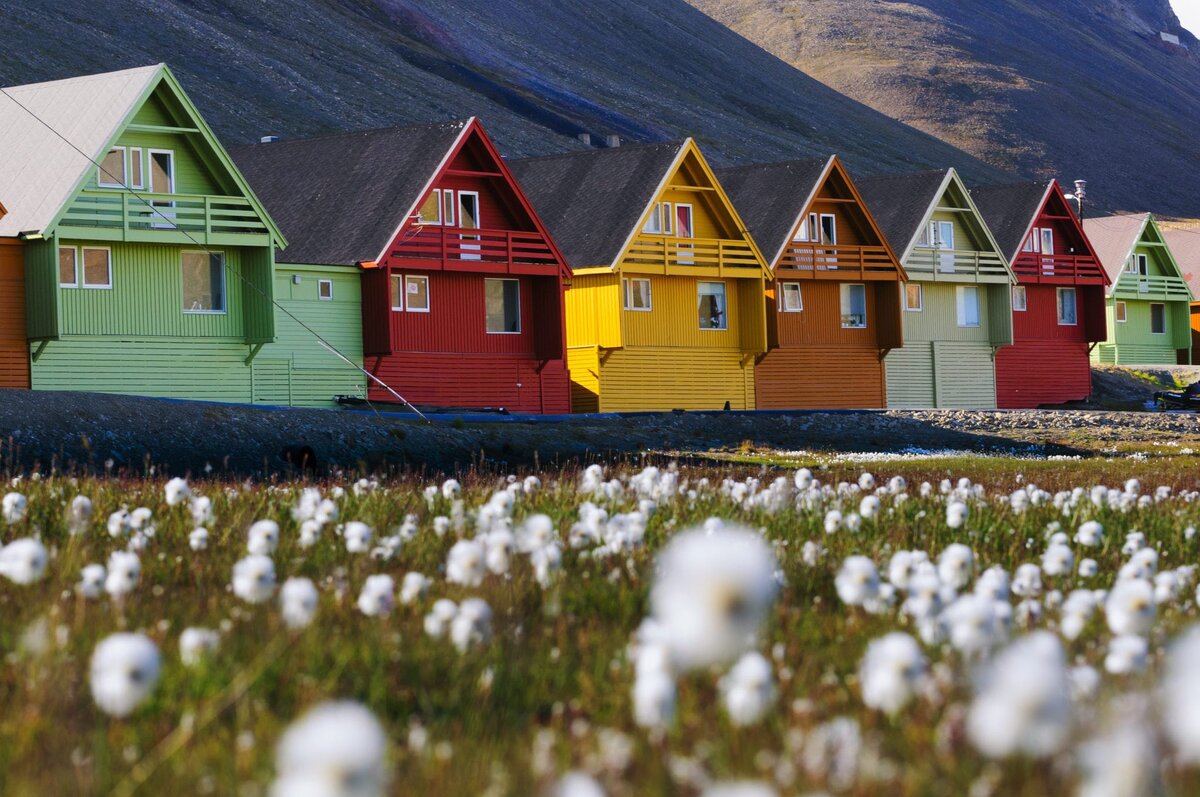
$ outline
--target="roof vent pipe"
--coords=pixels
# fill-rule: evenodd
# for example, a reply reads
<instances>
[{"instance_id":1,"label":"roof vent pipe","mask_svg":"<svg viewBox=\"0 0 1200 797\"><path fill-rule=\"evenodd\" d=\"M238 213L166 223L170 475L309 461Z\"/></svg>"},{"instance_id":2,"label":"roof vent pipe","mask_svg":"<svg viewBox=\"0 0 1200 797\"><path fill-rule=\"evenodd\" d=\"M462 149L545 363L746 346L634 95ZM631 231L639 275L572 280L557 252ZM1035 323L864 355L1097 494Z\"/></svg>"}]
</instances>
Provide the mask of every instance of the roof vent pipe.
<instances>
[{"instance_id":1,"label":"roof vent pipe","mask_svg":"<svg viewBox=\"0 0 1200 797\"><path fill-rule=\"evenodd\" d=\"M592 142L591 141L591 134L586 132L582 132L577 135L578 140L580 141L585 145L590 146Z\"/></svg>"},{"instance_id":2,"label":"roof vent pipe","mask_svg":"<svg viewBox=\"0 0 1200 797\"><path fill-rule=\"evenodd\" d=\"M273 143L279 141L280 137L277 135L267 135L260 138L260 143L264 144Z\"/></svg>"},{"instance_id":3,"label":"roof vent pipe","mask_svg":"<svg viewBox=\"0 0 1200 797\"><path fill-rule=\"evenodd\" d=\"M619 147L621 143L621 138L617 135L609 135L605 137L605 142L606 146L612 148Z\"/></svg>"}]
</instances>

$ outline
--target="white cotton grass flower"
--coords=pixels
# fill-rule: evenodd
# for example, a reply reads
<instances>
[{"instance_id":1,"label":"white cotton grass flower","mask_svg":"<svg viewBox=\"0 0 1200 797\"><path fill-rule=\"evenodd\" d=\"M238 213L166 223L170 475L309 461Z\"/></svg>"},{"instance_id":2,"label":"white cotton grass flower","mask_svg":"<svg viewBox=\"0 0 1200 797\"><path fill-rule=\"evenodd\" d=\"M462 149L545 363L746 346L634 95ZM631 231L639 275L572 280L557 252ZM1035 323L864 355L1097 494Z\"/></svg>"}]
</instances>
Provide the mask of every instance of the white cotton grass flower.
<instances>
[{"instance_id":1,"label":"white cotton grass flower","mask_svg":"<svg viewBox=\"0 0 1200 797\"><path fill-rule=\"evenodd\" d=\"M189 507L195 526L206 526L212 524L215 519L211 497L194 495L190 497Z\"/></svg>"},{"instance_id":2,"label":"white cotton grass flower","mask_svg":"<svg viewBox=\"0 0 1200 797\"><path fill-rule=\"evenodd\" d=\"M71 535L80 535L86 533L90 527L94 510L92 501L87 496L77 495L72 499L68 512L68 527Z\"/></svg>"},{"instance_id":3,"label":"white cotton grass flower","mask_svg":"<svg viewBox=\"0 0 1200 797\"><path fill-rule=\"evenodd\" d=\"M899 590L907 590L910 582L919 564L926 560L924 552L901 550L895 552L889 561L887 572L887 580Z\"/></svg>"},{"instance_id":4,"label":"white cotton grass flower","mask_svg":"<svg viewBox=\"0 0 1200 797\"><path fill-rule=\"evenodd\" d=\"M407 572L403 578L399 595L399 602L404 605L410 605L422 599L426 595L432 580L418 572Z\"/></svg>"},{"instance_id":5,"label":"white cotton grass flower","mask_svg":"<svg viewBox=\"0 0 1200 797\"><path fill-rule=\"evenodd\" d=\"M310 547L316 544L320 537L321 531L321 524L312 518L301 521L300 525L298 542L300 546L305 548Z\"/></svg>"},{"instance_id":6,"label":"white cotton grass flower","mask_svg":"<svg viewBox=\"0 0 1200 797\"><path fill-rule=\"evenodd\" d=\"M233 593L239 598L249 603L256 604L269 600L274 593L276 578L274 563L270 558L259 554L251 554L235 563L232 576Z\"/></svg>"},{"instance_id":7,"label":"white cotton grass flower","mask_svg":"<svg viewBox=\"0 0 1200 797\"><path fill-rule=\"evenodd\" d=\"M106 569L103 565L93 563L85 566L81 572L80 580L76 587L76 593L87 600L99 599L105 590Z\"/></svg>"},{"instance_id":8,"label":"white cotton grass flower","mask_svg":"<svg viewBox=\"0 0 1200 797\"><path fill-rule=\"evenodd\" d=\"M196 666L207 657L215 653L219 645L220 637L217 631L210 629L198 627L189 627L182 632L179 639L180 658L183 664L190 667Z\"/></svg>"},{"instance_id":9,"label":"white cotton grass flower","mask_svg":"<svg viewBox=\"0 0 1200 797\"><path fill-rule=\"evenodd\" d=\"M957 650L967 655L976 655L984 653L1003 640L1004 628L997 610L999 606L1006 606L985 596L966 594L958 598L946 608L943 618L951 645Z\"/></svg>"},{"instance_id":10,"label":"white cotton grass flower","mask_svg":"<svg viewBox=\"0 0 1200 797\"><path fill-rule=\"evenodd\" d=\"M638 726L646 728L665 728L674 720L677 692L674 670L670 662L670 655L665 646L656 644L639 645L635 660L635 676L633 689L634 719Z\"/></svg>"},{"instance_id":11,"label":"white cotton grass flower","mask_svg":"<svg viewBox=\"0 0 1200 797\"><path fill-rule=\"evenodd\" d=\"M774 676L770 662L757 651L749 651L743 655L721 680L719 685L724 708L734 726L747 726L757 723L770 709L776 698L776 689Z\"/></svg>"},{"instance_id":12,"label":"white cotton grass flower","mask_svg":"<svg viewBox=\"0 0 1200 797\"><path fill-rule=\"evenodd\" d=\"M873 519L878 515L881 507L881 502L878 496L872 495L867 495L860 501L859 512L860 516L866 519Z\"/></svg>"},{"instance_id":13,"label":"white cotton grass flower","mask_svg":"<svg viewBox=\"0 0 1200 797\"><path fill-rule=\"evenodd\" d=\"M1160 684L1159 701L1162 727L1175 752L1176 757L1182 764L1193 766L1200 764L1200 679L1195 676L1200 670L1200 625L1194 625L1171 643L1168 652L1165 672Z\"/></svg>"},{"instance_id":14,"label":"white cotton grass flower","mask_svg":"<svg viewBox=\"0 0 1200 797\"><path fill-rule=\"evenodd\" d=\"M967 721L968 736L977 749L988 757L999 759L1019 754L1040 758L1059 752L1068 739L1071 723L1071 708L1068 694L1069 688L1062 646L1056 636L1044 631L1036 631L1017 641L996 656L988 666L969 711Z\"/></svg>"},{"instance_id":15,"label":"white cotton grass flower","mask_svg":"<svg viewBox=\"0 0 1200 797\"><path fill-rule=\"evenodd\" d=\"M941 581L957 590L963 589L970 580L973 573L974 557L972 550L967 546L960 543L954 543L947 547L938 558L938 575Z\"/></svg>"},{"instance_id":16,"label":"white cotton grass flower","mask_svg":"<svg viewBox=\"0 0 1200 797\"><path fill-rule=\"evenodd\" d=\"M274 553L278 545L280 534L279 524L273 520L258 520L251 525L247 532L247 551L251 554L269 556Z\"/></svg>"},{"instance_id":17,"label":"white cotton grass flower","mask_svg":"<svg viewBox=\"0 0 1200 797\"><path fill-rule=\"evenodd\" d=\"M365 523L358 521L350 521L343 527L342 534L347 552L352 553L367 553L370 549L373 537L373 530Z\"/></svg>"},{"instance_id":18,"label":"white cotton grass flower","mask_svg":"<svg viewBox=\"0 0 1200 797\"><path fill-rule=\"evenodd\" d=\"M192 551L201 551L207 549L209 540L209 531L205 528L201 527L197 527L190 532L188 537L189 547Z\"/></svg>"},{"instance_id":19,"label":"white cotton grass flower","mask_svg":"<svg viewBox=\"0 0 1200 797\"><path fill-rule=\"evenodd\" d=\"M969 509L967 505L961 501L953 500L948 503L946 509L946 525L953 529L957 529L963 527L969 515Z\"/></svg>"},{"instance_id":20,"label":"white cotton grass flower","mask_svg":"<svg viewBox=\"0 0 1200 797\"><path fill-rule=\"evenodd\" d=\"M436 638L440 638L446 634L451 622L458 613L458 607L454 601L444 598L436 600L423 620L423 627L427 635Z\"/></svg>"},{"instance_id":21,"label":"white cotton grass flower","mask_svg":"<svg viewBox=\"0 0 1200 797\"><path fill-rule=\"evenodd\" d=\"M1104 529L1102 524L1094 520L1090 520L1085 522L1079 526L1074 537L1074 541L1078 544L1087 547L1093 547L1098 546L1101 542L1103 537Z\"/></svg>"},{"instance_id":22,"label":"white cotton grass flower","mask_svg":"<svg viewBox=\"0 0 1200 797\"><path fill-rule=\"evenodd\" d=\"M870 642L859 668L859 680L864 704L892 716L897 715L911 700L924 676L926 663L919 645L914 638L904 632L892 632Z\"/></svg>"},{"instance_id":23,"label":"white cotton grass flower","mask_svg":"<svg viewBox=\"0 0 1200 797\"><path fill-rule=\"evenodd\" d=\"M1110 630L1117 635L1133 635L1144 636L1151 630L1156 616L1156 609L1153 588L1149 582L1143 579L1125 579L1117 582L1108 593L1105 603L1106 620Z\"/></svg>"},{"instance_id":24,"label":"white cotton grass flower","mask_svg":"<svg viewBox=\"0 0 1200 797\"><path fill-rule=\"evenodd\" d=\"M468 598L461 603L449 626L449 638L459 652L464 652L472 646L485 645L490 641L492 633L492 610L486 602L479 598Z\"/></svg>"},{"instance_id":25,"label":"white cotton grass flower","mask_svg":"<svg viewBox=\"0 0 1200 797\"><path fill-rule=\"evenodd\" d=\"M684 671L729 661L750 647L764 618L778 591L775 557L770 546L754 531L741 527L723 524L709 530L694 528L676 535L658 555L656 579L650 597L652 613L675 665Z\"/></svg>"},{"instance_id":26,"label":"white cotton grass flower","mask_svg":"<svg viewBox=\"0 0 1200 797\"><path fill-rule=\"evenodd\" d=\"M186 480L180 477L176 477L169 480L164 487L164 497L168 506L177 506L190 498L191 494L190 488Z\"/></svg>"},{"instance_id":27,"label":"white cotton grass flower","mask_svg":"<svg viewBox=\"0 0 1200 797\"><path fill-rule=\"evenodd\" d=\"M1051 544L1042 555L1042 571L1046 576L1056 577L1070 574L1074 566L1074 553L1069 546L1062 544Z\"/></svg>"},{"instance_id":28,"label":"white cotton grass flower","mask_svg":"<svg viewBox=\"0 0 1200 797\"><path fill-rule=\"evenodd\" d=\"M1042 571L1038 564L1024 563L1017 567L1010 586L1012 593L1018 597L1029 598L1038 596L1042 589Z\"/></svg>"},{"instance_id":29,"label":"white cotton grass flower","mask_svg":"<svg viewBox=\"0 0 1200 797\"><path fill-rule=\"evenodd\" d=\"M870 558L858 554L845 559L835 579L835 585L837 593L842 602L851 606L861 606L877 597L879 590L879 580L876 566Z\"/></svg>"},{"instance_id":30,"label":"white cotton grass flower","mask_svg":"<svg viewBox=\"0 0 1200 797\"><path fill-rule=\"evenodd\" d=\"M129 514L129 526L131 530L142 530L150 527L150 522L152 518L152 510L146 507L138 507Z\"/></svg>"},{"instance_id":31,"label":"white cotton grass flower","mask_svg":"<svg viewBox=\"0 0 1200 797\"><path fill-rule=\"evenodd\" d=\"M1161 797L1166 794L1161 778L1161 755L1152 729L1136 711L1133 716L1122 719L1116 726L1101 736L1083 744L1078 752L1079 766L1083 777L1076 794L1080 797Z\"/></svg>"},{"instance_id":32,"label":"white cotton grass flower","mask_svg":"<svg viewBox=\"0 0 1200 797\"><path fill-rule=\"evenodd\" d=\"M318 593L315 585L310 579L302 577L293 577L286 580L281 587L279 595L283 622L289 629L296 630L307 627L314 619L318 605Z\"/></svg>"},{"instance_id":33,"label":"white cotton grass flower","mask_svg":"<svg viewBox=\"0 0 1200 797\"><path fill-rule=\"evenodd\" d=\"M562 554L561 547L556 543L550 543L532 551L530 555L530 563L534 571L535 580L544 588L550 586L561 569L562 563Z\"/></svg>"},{"instance_id":34,"label":"white cotton grass flower","mask_svg":"<svg viewBox=\"0 0 1200 797\"><path fill-rule=\"evenodd\" d=\"M362 705L351 701L320 703L290 725L281 738L276 750L276 779L269 790L272 797L383 797L388 781L387 754L387 736L375 716Z\"/></svg>"},{"instance_id":35,"label":"white cotton grass flower","mask_svg":"<svg viewBox=\"0 0 1200 797\"><path fill-rule=\"evenodd\" d=\"M769 784L758 781L731 781L729 782L717 782L706 786L700 794L700 797L778 797L778 792ZM819 797L817 794L812 797Z\"/></svg>"},{"instance_id":36,"label":"white cotton grass flower","mask_svg":"<svg viewBox=\"0 0 1200 797\"><path fill-rule=\"evenodd\" d=\"M488 570L497 575L504 575L508 573L511 565L511 557L515 547L515 540L513 534L506 529L500 529L488 533L483 541L485 549L485 563Z\"/></svg>"},{"instance_id":37,"label":"white cotton grass flower","mask_svg":"<svg viewBox=\"0 0 1200 797\"><path fill-rule=\"evenodd\" d=\"M7 524L12 525L20 522L26 517L28 508L28 501L25 495L15 492L8 492L0 502L0 512Z\"/></svg>"},{"instance_id":38,"label":"white cotton grass flower","mask_svg":"<svg viewBox=\"0 0 1200 797\"><path fill-rule=\"evenodd\" d=\"M106 522L106 529L111 537L118 537L123 536L131 530L130 515L127 509L123 508L110 514Z\"/></svg>"},{"instance_id":39,"label":"white cotton grass flower","mask_svg":"<svg viewBox=\"0 0 1200 797\"><path fill-rule=\"evenodd\" d=\"M40 540L32 537L26 537L14 541L0 548L0 574L19 585L28 585L39 581L45 574L49 556L47 550Z\"/></svg>"},{"instance_id":40,"label":"white cotton grass flower","mask_svg":"<svg viewBox=\"0 0 1200 797\"><path fill-rule=\"evenodd\" d=\"M483 544L476 540L470 540L464 539L457 542L452 546L447 555L446 572L446 580L451 583L460 584L467 587L478 587L482 582L486 573L486 554Z\"/></svg>"},{"instance_id":41,"label":"white cotton grass flower","mask_svg":"<svg viewBox=\"0 0 1200 797\"><path fill-rule=\"evenodd\" d=\"M1077 570L1079 577L1087 579L1095 576L1099 570L1099 566L1096 560L1091 558L1085 558L1080 560Z\"/></svg>"},{"instance_id":42,"label":"white cotton grass flower","mask_svg":"<svg viewBox=\"0 0 1200 797\"><path fill-rule=\"evenodd\" d=\"M110 554L107 564L104 589L113 599L119 599L130 593L136 587L140 577L140 560L136 553L123 551L115 551Z\"/></svg>"},{"instance_id":43,"label":"white cotton grass flower","mask_svg":"<svg viewBox=\"0 0 1200 797\"><path fill-rule=\"evenodd\" d=\"M94 701L100 709L110 716L122 718L132 713L152 692L158 680L161 667L161 656L155 644L145 635L130 633L117 633L104 638L93 651L90 664L90 685Z\"/></svg>"},{"instance_id":44,"label":"white cotton grass flower","mask_svg":"<svg viewBox=\"0 0 1200 797\"><path fill-rule=\"evenodd\" d=\"M1146 668L1148 656L1148 644L1145 638L1132 635L1122 635L1113 637L1110 641L1104 662L1105 670L1111 674L1123 675L1140 673Z\"/></svg>"},{"instance_id":45,"label":"white cotton grass flower","mask_svg":"<svg viewBox=\"0 0 1200 797\"><path fill-rule=\"evenodd\" d=\"M586 773L578 771L573 771L564 775L555 785L551 793L551 797L606 797L605 791L595 779Z\"/></svg>"},{"instance_id":46,"label":"white cotton grass flower","mask_svg":"<svg viewBox=\"0 0 1200 797\"><path fill-rule=\"evenodd\" d=\"M444 499L448 501L452 501L456 499L461 495L462 489L461 483L455 479L448 479L441 485L441 493Z\"/></svg>"},{"instance_id":47,"label":"white cotton grass flower","mask_svg":"<svg viewBox=\"0 0 1200 797\"><path fill-rule=\"evenodd\" d=\"M384 617L391 613L395 600L395 584L391 576L386 574L376 574L367 577L360 592L357 603L359 610L365 615L371 617Z\"/></svg>"}]
</instances>

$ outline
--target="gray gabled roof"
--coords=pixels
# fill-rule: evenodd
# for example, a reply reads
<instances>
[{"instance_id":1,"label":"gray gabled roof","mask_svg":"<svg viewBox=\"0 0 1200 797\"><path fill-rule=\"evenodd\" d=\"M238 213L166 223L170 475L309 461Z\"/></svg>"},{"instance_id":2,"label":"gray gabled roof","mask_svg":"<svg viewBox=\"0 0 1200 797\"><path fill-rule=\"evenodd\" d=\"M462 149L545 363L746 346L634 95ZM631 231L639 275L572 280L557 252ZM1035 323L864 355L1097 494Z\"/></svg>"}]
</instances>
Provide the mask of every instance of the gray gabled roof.
<instances>
[{"instance_id":1,"label":"gray gabled roof","mask_svg":"<svg viewBox=\"0 0 1200 797\"><path fill-rule=\"evenodd\" d=\"M159 64L107 73L5 88L0 95L0 190L9 211L0 221L0 237L14 237L22 231L43 232L52 224L62 206L70 199L84 176L103 155L106 147L164 66Z\"/></svg>"},{"instance_id":2,"label":"gray gabled roof","mask_svg":"<svg viewBox=\"0 0 1200 797\"><path fill-rule=\"evenodd\" d=\"M1115 291L1117 283L1149 219L1150 213L1120 213L1105 217L1086 218L1083 223L1084 229L1093 247L1112 283L1110 292Z\"/></svg>"},{"instance_id":3,"label":"gray gabled roof","mask_svg":"<svg viewBox=\"0 0 1200 797\"><path fill-rule=\"evenodd\" d=\"M907 255L910 244L916 237L947 176L947 170L941 170L882 176L856 180L856 185L864 201L898 257L903 258Z\"/></svg>"},{"instance_id":4,"label":"gray gabled roof","mask_svg":"<svg viewBox=\"0 0 1200 797\"><path fill-rule=\"evenodd\" d=\"M277 257L279 262L320 265L348 265L374 260L389 245L469 125L470 119L328 135L314 138L230 147L230 154L290 243Z\"/></svg>"},{"instance_id":5,"label":"gray gabled roof","mask_svg":"<svg viewBox=\"0 0 1200 797\"><path fill-rule=\"evenodd\" d=\"M834 159L830 157L723 168L715 172L735 208L772 266L783 248L791 238L800 216L808 206Z\"/></svg>"},{"instance_id":6,"label":"gray gabled roof","mask_svg":"<svg viewBox=\"0 0 1200 797\"><path fill-rule=\"evenodd\" d=\"M979 187L970 189L971 196L1006 258L1011 262L1017 257L1035 218L1039 213L1050 190L1051 181L1024 181L1008 184Z\"/></svg>"},{"instance_id":7,"label":"gray gabled roof","mask_svg":"<svg viewBox=\"0 0 1200 797\"><path fill-rule=\"evenodd\" d=\"M674 142L618 147L509 161L508 166L561 250L568 265L573 269L613 265L636 229L646 208L659 191L686 142Z\"/></svg>"},{"instance_id":8,"label":"gray gabled roof","mask_svg":"<svg viewBox=\"0 0 1200 797\"><path fill-rule=\"evenodd\" d=\"M1200 228L1161 228L1164 238L1195 297L1200 297Z\"/></svg>"}]
</instances>

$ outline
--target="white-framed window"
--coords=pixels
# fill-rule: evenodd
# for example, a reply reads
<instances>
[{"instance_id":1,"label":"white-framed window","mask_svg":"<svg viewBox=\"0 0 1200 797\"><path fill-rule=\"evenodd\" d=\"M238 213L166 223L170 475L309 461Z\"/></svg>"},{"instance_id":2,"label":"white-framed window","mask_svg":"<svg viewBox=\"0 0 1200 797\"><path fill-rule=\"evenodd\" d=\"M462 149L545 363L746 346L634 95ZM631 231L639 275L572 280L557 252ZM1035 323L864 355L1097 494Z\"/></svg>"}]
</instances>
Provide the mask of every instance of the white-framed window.
<instances>
[{"instance_id":1,"label":"white-framed window","mask_svg":"<svg viewBox=\"0 0 1200 797\"><path fill-rule=\"evenodd\" d=\"M625 310L647 312L652 311L651 280L647 278L624 278L623 283L623 305Z\"/></svg>"},{"instance_id":2,"label":"white-framed window","mask_svg":"<svg viewBox=\"0 0 1200 797\"><path fill-rule=\"evenodd\" d=\"M430 312L429 277L421 275L405 275L404 280L404 308L410 312Z\"/></svg>"},{"instance_id":3,"label":"white-framed window","mask_svg":"<svg viewBox=\"0 0 1200 797\"><path fill-rule=\"evenodd\" d=\"M318 300L325 301L332 301L334 297L333 290L333 281L330 279L318 279Z\"/></svg>"},{"instance_id":4,"label":"white-framed window","mask_svg":"<svg viewBox=\"0 0 1200 797\"><path fill-rule=\"evenodd\" d=\"M1040 228L1041 253L1051 255L1055 253L1054 233L1052 228Z\"/></svg>"},{"instance_id":5,"label":"white-framed window","mask_svg":"<svg viewBox=\"0 0 1200 797\"><path fill-rule=\"evenodd\" d=\"M867 327L867 320L866 285L859 283L844 283L840 286L840 301L841 327L859 329Z\"/></svg>"},{"instance_id":6,"label":"white-framed window","mask_svg":"<svg viewBox=\"0 0 1200 797\"><path fill-rule=\"evenodd\" d=\"M803 312L803 300L800 282L782 282L780 285L780 292L781 296L779 308L781 312Z\"/></svg>"},{"instance_id":7,"label":"white-framed window","mask_svg":"<svg viewBox=\"0 0 1200 797\"><path fill-rule=\"evenodd\" d=\"M957 286L956 292L957 326L962 327L977 327L981 326L980 301L980 294L978 286Z\"/></svg>"},{"instance_id":8,"label":"white-framed window","mask_svg":"<svg viewBox=\"0 0 1200 797\"><path fill-rule=\"evenodd\" d=\"M1125 301L1117 301L1115 304L1115 321L1118 323L1127 323L1127 306Z\"/></svg>"},{"instance_id":9,"label":"white-framed window","mask_svg":"<svg viewBox=\"0 0 1200 797\"><path fill-rule=\"evenodd\" d=\"M820 243L830 245L837 245L837 236L836 215L821 213L819 218L820 226L820 234L821 238Z\"/></svg>"},{"instance_id":10,"label":"white-framed window","mask_svg":"<svg viewBox=\"0 0 1200 797\"><path fill-rule=\"evenodd\" d=\"M520 312L520 293L518 280L505 278L485 278L486 331L490 334L517 334L521 333Z\"/></svg>"},{"instance_id":11,"label":"white-framed window","mask_svg":"<svg viewBox=\"0 0 1200 797\"><path fill-rule=\"evenodd\" d=\"M78 260L78 249L74 246L60 246L58 250L59 258L59 286L66 288L75 288L79 286Z\"/></svg>"},{"instance_id":12,"label":"white-framed window","mask_svg":"<svg viewBox=\"0 0 1200 797\"><path fill-rule=\"evenodd\" d=\"M404 310L404 291L403 286L404 282L403 275L393 273L390 277L390 303L392 311L401 312Z\"/></svg>"},{"instance_id":13,"label":"white-framed window","mask_svg":"<svg viewBox=\"0 0 1200 797\"><path fill-rule=\"evenodd\" d=\"M441 189L433 189L419 208L418 213L418 223L425 225L442 225L442 193Z\"/></svg>"},{"instance_id":14,"label":"white-framed window","mask_svg":"<svg viewBox=\"0 0 1200 797\"><path fill-rule=\"evenodd\" d=\"M115 188L125 188L127 184L127 157L126 146L114 146L104 156L97 171L97 183L98 187Z\"/></svg>"},{"instance_id":15,"label":"white-framed window","mask_svg":"<svg viewBox=\"0 0 1200 797\"><path fill-rule=\"evenodd\" d=\"M1151 334L1162 335L1166 335L1166 316L1165 312L1166 308L1165 304L1161 303L1150 303Z\"/></svg>"},{"instance_id":16,"label":"white-framed window","mask_svg":"<svg viewBox=\"0 0 1200 797\"><path fill-rule=\"evenodd\" d=\"M1139 253L1135 253L1131 260L1130 267L1130 271L1143 277L1148 276L1149 266L1149 258L1147 254Z\"/></svg>"},{"instance_id":17,"label":"white-framed window","mask_svg":"<svg viewBox=\"0 0 1200 797\"><path fill-rule=\"evenodd\" d=\"M225 261L223 253L199 251L183 251L181 255L182 309L185 314L222 314L226 312L225 299Z\"/></svg>"},{"instance_id":18,"label":"white-framed window","mask_svg":"<svg viewBox=\"0 0 1200 797\"><path fill-rule=\"evenodd\" d=\"M728 330L728 319L726 293L726 286L724 282L697 282L698 325L701 330Z\"/></svg>"},{"instance_id":19,"label":"white-framed window","mask_svg":"<svg viewBox=\"0 0 1200 797\"><path fill-rule=\"evenodd\" d=\"M672 203L668 202L663 202L660 207L661 219L662 219L661 228L661 232L665 235L673 235L675 227L674 222L674 211Z\"/></svg>"},{"instance_id":20,"label":"white-framed window","mask_svg":"<svg viewBox=\"0 0 1200 797\"><path fill-rule=\"evenodd\" d=\"M905 310L909 312L919 312L923 311L923 287L920 283L910 282L905 284Z\"/></svg>"},{"instance_id":21,"label":"white-framed window","mask_svg":"<svg viewBox=\"0 0 1200 797\"><path fill-rule=\"evenodd\" d=\"M82 287L92 289L111 289L113 285L112 272L111 249L104 247L86 247L81 247L82 273Z\"/></svg>"},{"instance_id":22,"label":"white-framed window","mask_svg":"<svg viewBox=\"0 0 1200 797\"><path fill-rule=\"evenodd\" d=\"M1018 285L1012 286L1012 310L1015 312L1023 312L1027 311L1027 295L1026 286Z\"/></svg>"},{"instance_id":23,"label":"white-framed window","mask_svg":"<svg viewBox=\"0 0 1200 797\"><path fill-rule=\"evenodd\" d=\"M144 179L143 172L144 168L143 151L141 147L130 147L128 150L129 169L128 173L129 177L129 187L135 189L144 189Z\"/></svg>"},{"instance_id":24,"label":"white-framed window","mask_svg":"<svg viewBox=\"0 0 1200 797\"><path fill-rule=\"evenodd\" d=\"M806 219L802 219L793 240L799 242L814 242L818 240L818 213L809 213Z\"/></svg>"},{"instance_id":25,"label":"white-framed window","mask_svg":"<svg viewBox=\"0 0 1200 797\"><path fill-rule=\"evenodd\" d=\"M654 203L642 229L643 233L652 234L671 234L672 226L672 203L667 202L663 203Z\"/></svg>"},{"instance_id":26,"label":"white-framed window","mask_svg":"<svg viewBox=\"0 0 1200 797\"><path fill-rule=\"evenodd\" d=\"M1077 296L1075 288L1057 288L1057 316L1059 325L1068 326L1073 326L1077 324Z\"/></svg>"},{"instance_id":27,"label":"white-framed window","mask_svg":"<svg viewBox=\"0 0 1200 797\"><path fill-rule=\"evenodd\" d=\"M1033 227L1030 232L1029 236L1025 241L1022 247L1022 251L1027 252L1041 252L1042 230L1038 227Z\"/></svg>"}]
</instances>

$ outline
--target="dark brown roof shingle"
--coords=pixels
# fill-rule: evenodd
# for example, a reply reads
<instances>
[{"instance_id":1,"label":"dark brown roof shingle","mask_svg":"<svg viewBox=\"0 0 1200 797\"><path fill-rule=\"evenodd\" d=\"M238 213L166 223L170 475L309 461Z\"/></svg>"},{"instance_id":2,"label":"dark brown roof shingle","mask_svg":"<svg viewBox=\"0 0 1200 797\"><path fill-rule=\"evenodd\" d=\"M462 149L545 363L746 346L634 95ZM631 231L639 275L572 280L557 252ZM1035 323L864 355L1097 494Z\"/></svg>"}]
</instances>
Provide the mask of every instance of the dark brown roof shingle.
<instances>
[{"instance_id":1,"label":"dark brown roof shingle","mask_svg":"<svg viewBox=\"0 0 1200 797\"><path fill-rule=\"evenodd\" d=\"M716 174L732 203L766 257L772 260L791 237L796 220L803 211L809 198L817 188L832 158L826 157L718 169Z\"/></svg>"}]
</instances>

